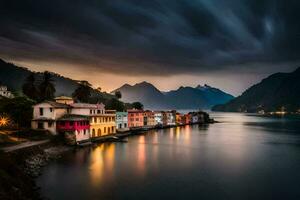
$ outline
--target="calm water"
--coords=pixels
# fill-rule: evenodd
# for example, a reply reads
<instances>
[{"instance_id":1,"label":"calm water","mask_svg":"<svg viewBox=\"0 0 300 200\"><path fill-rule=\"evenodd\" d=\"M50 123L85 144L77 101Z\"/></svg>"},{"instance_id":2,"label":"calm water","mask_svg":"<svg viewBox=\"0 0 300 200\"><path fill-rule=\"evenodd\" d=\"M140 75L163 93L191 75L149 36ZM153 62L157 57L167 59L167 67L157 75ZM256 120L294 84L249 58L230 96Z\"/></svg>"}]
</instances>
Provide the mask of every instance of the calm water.
<instances>
[{"instance_id":1,"label":"calm water","mask_svg":"<svg viewBox=\"0 0 300 200\"><path fill-rule=\"evenodd\" d=\"M300 120L274 119L239 114L213 113L214 118L223 122L206 126L200 126L196 125L148 132L143 135L130 137L128 143L111 143L103 144L90 148L85 148L69 153L59 160L44 168L43 174L37 181L42 190L43 195L51 199L67 199L71 200L80 199L174 199L300 199Z\"/></svg>"}]
</instances>

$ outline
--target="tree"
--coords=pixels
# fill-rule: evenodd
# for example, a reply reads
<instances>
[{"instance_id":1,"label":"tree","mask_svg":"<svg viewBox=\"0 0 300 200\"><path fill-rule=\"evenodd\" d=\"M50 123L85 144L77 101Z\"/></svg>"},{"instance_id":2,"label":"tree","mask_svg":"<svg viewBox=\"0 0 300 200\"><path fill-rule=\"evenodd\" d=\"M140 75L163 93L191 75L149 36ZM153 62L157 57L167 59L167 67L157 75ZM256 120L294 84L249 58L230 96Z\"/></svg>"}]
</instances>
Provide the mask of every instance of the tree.
<instances>
[{"instance_id":1,"label":"tree","mask_svg":"<svg viewBox=\"0 0 300 200\"><path fill-rule=\"evenodd\" d=\"M102 90L102 88L101 87L97 87L96 91L97 90L99 92L103 91Z\"/></svg>"},{"instance_id":2,"label":"tree","mask_svg":"<svg viewBox=\"0 0 300 200\"><path fill-rule=\"evenodd\" d=\"M124 103L115 98L112 98L108 100L106 104L105 108L109 110L123 111L125 110L125 106Z\"/></svg>"},{"instance_id":3,"label":"tree","mask_svg":"<svg viewBox=\"0 0 300 200\"><path fill-rule=\"evenodd\" d=\"M24 94L31 99L36 100L38 100L39 96L39 93L35 85L35 81L36 81L34 73L30 73L30 75L26 78L25 82L22 87L22 90L23 94Z\"/></svg>"},{"instance_id":4,"label":"tree","mask_svg":"<svg viewBox=\"0 0 300 200\"><path fill-rule=\"evenodd\" d=\"M141 110L144 108L143 104L139 102L133 102L132 105L132 107L136 109Z\"/></svg>"},{"instance_id":5,"label":"tree","mask_svg":"<svg viewBox=\"0 0 300 200\"><path fill-rule=\"evenodd\" d=\"M50 72L46 71L43 74L43 79L39 86L40 95L40 99L41 101L48 100L52 100L54 97L56 90L53 82L54 82L52 78L52 74Z\"/></svg>"},{"instance_id":6,"label":"tree","mask_svg":"<svg viewBox=\"0 0 300 200\"><path fill-rule=\"evenodd\" d=\"M116 91L115 93L115 97L118 99L121 99L122 97L122 95L120 91Z\"/></svg>"},{"instance_id":7,"label":"tree","mask_svg":"<svg viewBox=\"0 0 300 200\"><path fill-rule=\"evenodd\" d=\"M91 84L87 81L80 81L78 82L79 84L78 88L74 91L72 95L75 100L81 102L85 102L85 103L89 102L89 98L91 97Z\"/></svg>"}]
</instances>

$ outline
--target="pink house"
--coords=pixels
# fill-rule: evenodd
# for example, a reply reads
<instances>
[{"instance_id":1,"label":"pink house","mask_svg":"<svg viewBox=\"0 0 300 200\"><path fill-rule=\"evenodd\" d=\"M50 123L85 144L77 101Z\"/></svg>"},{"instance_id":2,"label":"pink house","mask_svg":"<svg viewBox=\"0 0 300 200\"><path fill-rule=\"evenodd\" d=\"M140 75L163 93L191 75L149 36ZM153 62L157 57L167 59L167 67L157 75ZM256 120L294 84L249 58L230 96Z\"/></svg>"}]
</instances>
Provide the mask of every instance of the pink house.
<instances>
[{"instance_id":1,"label":"pink house","mask_svg":"<svg viewBox=\"0 0 300 200\"><path fill-rule=\"evenodd\" d=\"M61 118L57 120L57 132L64 135L65 138L68 144L77 144L90 141L90 128L89 119L87 116L75 115L66 115Z\"/></svg>"},{"instance_id":2,"label":"pink house","mask_svg":"<svg viewBox=\"0 0 300 200\"><path fill-rule=\"evenodd\" d=\"M136 127L140 127L144 126L144 112L143 110L139 110L134 109L126 111L128 112L128 126L129 128Z\"/></svg>"}]
</instances>

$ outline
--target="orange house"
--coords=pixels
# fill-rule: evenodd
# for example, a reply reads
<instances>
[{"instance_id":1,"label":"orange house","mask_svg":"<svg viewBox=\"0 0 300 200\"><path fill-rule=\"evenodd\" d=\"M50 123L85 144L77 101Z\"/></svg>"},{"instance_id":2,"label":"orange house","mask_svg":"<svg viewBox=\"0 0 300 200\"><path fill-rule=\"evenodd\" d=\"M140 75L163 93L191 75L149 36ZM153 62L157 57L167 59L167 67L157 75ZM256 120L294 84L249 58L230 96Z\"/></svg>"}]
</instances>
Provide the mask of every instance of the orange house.
<instances>
[{"instance_id":1,"label":"orange house","mask_svg":"<svg viewBox=\"0 0 300 200\"><path fill-rule=\"evenodd\" d=\"M189 114L185 114L184 116L183 114L182 120L182 124L190 124L191 122L191 115Z\"/></svg>"},{"instance_id":2,"label":"orange house","mask_svg":"<svg viewBox=\"0 0 300 200\"><path fill-rule=\"evenodd\" d=\"M144 111L142 110L133 109L131 110L127 110L128 114L128 126L129 128L134 127L140 127L144 126Z\"/></svg>"}]
</instances>

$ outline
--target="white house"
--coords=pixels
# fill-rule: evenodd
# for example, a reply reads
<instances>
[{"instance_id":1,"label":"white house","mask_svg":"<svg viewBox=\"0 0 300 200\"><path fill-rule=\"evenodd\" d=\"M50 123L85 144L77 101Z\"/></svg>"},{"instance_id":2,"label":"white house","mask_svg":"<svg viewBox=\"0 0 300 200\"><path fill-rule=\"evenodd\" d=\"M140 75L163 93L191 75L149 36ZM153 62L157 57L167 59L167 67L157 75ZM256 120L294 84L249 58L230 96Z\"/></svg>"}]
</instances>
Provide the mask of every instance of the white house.
<instances>
[{"instance_id":1,"label":"white house","mask_svg":"<svg viewBox=\"0 0 300 200\"><path fill-rule=\"evenodd\" d=\"M75 104L70 104L71 108L72 106L71 114L80 115L90 116L92 115L105 114L105 105L101 103L102 104L97 104L79 103L73 103Z\"/></svg>"},{"instance_id":2,"label":"white house","mask_svg":"<svg viewBox=\"0 0 300 200\"><path fill-rule=\"evenodd\" d=\"M155 113L154 111L154 116L155 124L158 125L163 125L163 116L162 112L156 111Z\"/></svg>"},{"instance_id":3,"label":"white house","mask_svg":"<svg viewBox=\"0 0 300 200\"><path fill-rule=\"evenodd\" d=\"M13 98L14 96L10 91L9 92L6 86L0 86L0 96L2 96L8 98Z\"/></svg>"},{"instance_id":4,"label":"white house","mask_svg":"<svg viewBox=\"0 0 300 200\"><path fill-rule=\"evenodd\" d=\"M32 129L41 130L47 130L51 133L53 134L57 134L56 125L56 121L63 116L69 113L71 107L68 105L50 101L45 101L47 102L40 103L34 106L33 107L33 118L31 123Z\"/></svg>"},{"instance_id":5,"label":"white house","mask_svg":"<svg viewBox=\"0 0 300 200\"><path fill-rule=\"evenodd\" d=\"M129 130L128 127L128 113L126 112L116 112L116 126L117 130L122 131Z\"/></svg>"},{"instance_id":6,"label":"white house","mask_svg":"<svg viewBox=\"0 0 300 200\"><path fill-rule=\"evenodd\" d=\"M167 118L167 125L172 125L170 126L175 125L176 125L176 111L168 111L166 112Z\"/></svg>"}]
</instances>

